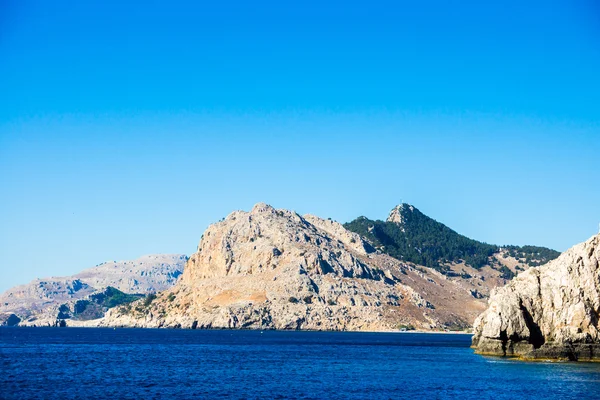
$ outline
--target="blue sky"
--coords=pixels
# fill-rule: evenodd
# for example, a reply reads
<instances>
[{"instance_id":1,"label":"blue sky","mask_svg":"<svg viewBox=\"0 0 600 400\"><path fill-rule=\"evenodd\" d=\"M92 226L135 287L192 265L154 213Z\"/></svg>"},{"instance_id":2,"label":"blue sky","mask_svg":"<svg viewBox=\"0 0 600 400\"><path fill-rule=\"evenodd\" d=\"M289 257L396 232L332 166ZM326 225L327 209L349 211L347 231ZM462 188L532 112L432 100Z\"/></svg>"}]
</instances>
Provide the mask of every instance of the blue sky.
<instances>
[{"instance_id":1,"label":"blue sky","mask_svg":"<svg viewBox=\"0 0 600 400\"><path fill-rule=\"evenodd\" d=\"M428 215L473 238L497 244L537 244L563 250L597 232L600 219L600 7L592 1L473 2L299 2L292 5L279 2L107 2L0 1L0 291L38 277L70 274L107 260L128 259L151 253L192 253L205 227L236 209L248 209L260 201L345 222L361 215L382 219L400 201L410 202Z\"/></svg>"}]
</instances>

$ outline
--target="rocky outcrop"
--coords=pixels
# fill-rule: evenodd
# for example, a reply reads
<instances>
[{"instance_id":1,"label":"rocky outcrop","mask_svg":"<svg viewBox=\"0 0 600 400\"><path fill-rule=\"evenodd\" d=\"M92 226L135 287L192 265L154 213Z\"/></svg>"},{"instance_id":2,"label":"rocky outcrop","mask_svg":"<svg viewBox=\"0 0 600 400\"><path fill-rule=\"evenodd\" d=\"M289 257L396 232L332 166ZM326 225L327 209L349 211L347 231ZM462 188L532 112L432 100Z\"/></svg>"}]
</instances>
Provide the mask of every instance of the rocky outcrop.
<instances>
[{"instance_id":1,"label":"rocky outcrop","mask_svg":"<svg viewBox=\"0 0 600 400\"><path fill-rule=\"evenodd\" d=\"M408 204L402 203L393 208L389 214L386 221L395 223L401 226L405 224L405 219L403 215L405 211L408 212L414 212L414 207Z\"/></svg>"},{"instance_id":2,"label":"rocky outcrop","mask_svg":"<svg viewBox=\"0 0 600 400\"><path fill-rule=\"evenodd\" d=\"M125 293L153 293L165 290L172 287L182 273L187 257L181 254L154 254L140 257L134 260L124 261L110 261L85 270L73 276L75 278L95 288L113 287Z\"/></svg>"},{"instance_id":3,"label":"rocky outcrop","mask_svg":"<svg viewBox=\"0 0 600 400\"><path fill-rule=\"evenodd\" d=\"M71 277L57 277L34 280L28 284L17 286L8 290L0 295L0 323L14 325L15 318L19 319L18 324L22 326L27 325L54 325L60 313L60 308L63 304L72 309L75 302L102 292L108 287L113 287L125 293L152 293L165 290L174 286L188 258L184 255L159 255L144 256L132 261L115 261L107 262L85 270Z\"/></svg>"},{"instance_id":4,"label":"rocky outcrop","mask_svg":"<svg viewBox=\"0 0 600 400\"><path fill-rule=\"evenodd\" d=\"M406 326L426 330L467 328L485 306L484 301L473 296L471 292L477 288L484 291L485 281L452 280L436 271L400 261L377 251L360 236L347 230L337 222L308 215L303 217L292 211L277 209L260 202L250 212L236 211L220 222L213 224L204 232L196 253L188 260L181 278L175 287L159 294L151 303L146 300L110 310L98 324L104 326L166 327L336 330L395 330Z\"/></svg>"},{"instance_id":5,"label":"rocky outcrop","mask_svg":"<svg viewBox=\"0 0 600 400\"><path fill-rule=\"evenodd\" d=\"M474 328L473 346L477 353L537 359L600 360L600 333L599 329L600 301L600 234L584 242L575 246L544 266L533 268L521 273L507 285L494 291L489 301L489 308L475 321Z\"/></svg>"}]
</instances>

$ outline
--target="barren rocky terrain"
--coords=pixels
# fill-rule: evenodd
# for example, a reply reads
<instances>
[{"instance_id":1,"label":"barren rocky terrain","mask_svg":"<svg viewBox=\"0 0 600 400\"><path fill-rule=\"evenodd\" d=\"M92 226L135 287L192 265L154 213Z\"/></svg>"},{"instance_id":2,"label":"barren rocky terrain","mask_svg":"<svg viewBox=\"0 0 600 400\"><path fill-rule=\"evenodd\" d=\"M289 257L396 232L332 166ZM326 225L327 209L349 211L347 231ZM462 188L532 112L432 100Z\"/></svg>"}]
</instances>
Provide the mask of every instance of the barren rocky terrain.
<instances>
[{"instance_id":1,"label":"barren rocky terrain","mask_svg":"<svg viewBox=\"0 0 600 400\"><path fill-rule=\"evenodd\" d=\"M593 360L600 361L600 328L599 324L600 306L600 235L596 235L587 241L571 248L554 261L540 267L533 268L521 273L506 286L493 291L487 310L475 321L473 345L478 353L528 358L582 360Z\"/></svg>"},{"instance_id":2,"label":"barren rocky terrain","mask_svg":"<svg viewBox=\"0 0 600 400\"><path fill-rule=\"evenodd\" d=\"M34 325L281 329L390 331L395 330L469 330L477 315L484 311L492 289L504 285L517 273L553 254L549 249L535 248L526 254L522 248L491 246L462 236L405 204L395 207L386 221L371 221L362 217L346 225L312 215L305 215L259 203L250 212L236 211L223 220L209 226L202 236L196 253L189 258L182 255L153 255L130 261L103 263L71 277L41 279L13 288L0 296L0 316L5 324ZM412 261L424 254L428 265L420 265ZM364 236L347 228L357 229Z\"/></svg>"},{"instance_id":3,"label":"barren rocky terrain","mask_svg":"<svg viewBox=\"0 0 600 400\"><path fill-rule=\"evenodd\" d=\"M301 216L292 211L278 209L260 202L249 212L235 211L223 221L213 224L204 232L196 253L191 256L177 285L161 293L150 302L146 300L113 309L98 324L102 326L283 329L388 331L397 329L454 330L468 329L477 315L483 311L491 288L506 282L499 271L490 267L478 269L459 264L448 265L456 274L443 274L436 270L393 258L376 249L361 236L346 229L339 223L309 215Z\"/></svg>"},{"instance_id":4,"label":"barren rocky terrain","mask_svg":"<svg viewBox=\"0 0 600 400\"><path fill-rule=\"evenodd\" d=\"M129 294L144 294L157 292L165 290L173 286L182 272L187 259L186 255L147 255L131 261L113 261L100 264L69 277L54 277L35 280L27 284L14 287L0 295L0 321L6 321L13 313L20 321L19 325L54 325L60 313L59 309L63 305L71 309L76 301L83 300L103 291L108 287L112 287Z\"/></svg>"}]
</instances>

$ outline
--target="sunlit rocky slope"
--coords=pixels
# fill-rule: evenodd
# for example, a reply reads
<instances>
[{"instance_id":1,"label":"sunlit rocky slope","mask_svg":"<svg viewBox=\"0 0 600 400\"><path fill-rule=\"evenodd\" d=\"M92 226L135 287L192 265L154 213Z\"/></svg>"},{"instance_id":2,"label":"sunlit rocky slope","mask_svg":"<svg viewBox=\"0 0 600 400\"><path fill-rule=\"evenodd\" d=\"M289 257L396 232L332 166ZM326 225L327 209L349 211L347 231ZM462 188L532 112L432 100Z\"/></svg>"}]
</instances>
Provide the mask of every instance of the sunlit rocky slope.
<instances>
[{"instance_id":1,"label":"sunlit rocky slope","mask_svg":"<svg viewBox=\"0 0 600 400\"><path fill-rule=\"evenodd\" d=\"M73 276L37 279L27 284L14 287L0 295L0 323L26 325L55 325L57 320L66 319L74 320L99 318L104 315L103 310L118 302L130 302L137 299L124 294L138 294L143 295L165 290L173 286L182 272L187 259L186 255L150 255L129 261L115 261L107 262L85 270ZM86 301L95 306L86 310ZM75 305L79 300L79 309L75 310ZM109 287L115 289L106 291Z\"/></svg>"},{"instance_id":2,"label":"sunlit rocky slope","mask_svg":"<svg viewBox=\"0 0 600 400\"><path fill-rule=\"evenodd\" d=\"M249 212L235 211L224 220L210 226L203 235L196 253L191 256L177 285L153 298L149 298L111 310L98 324L104 326L171 327L198 328L310 329L321 330L392 330L405 328L430 329L462 329L470 327L475 317L484 310L487 296L491 288L506 283L502 271L492 268L474 268L460 262L448 263L456 273L450 274L394 258L377 249L361 236L344 228L341 224L309 215L301 216L292 211L275 209L265 204L258 204ZM499 263L514 271L518 262L507 254Z\"/></svg>"},{"instance_id":3,"label":"sunlit rocky slope","mask_svg":"<svg viewBox=\"0 0 600 400\"><path fill-rule=\"evenodd\" d=\"M554 251L537 247L493 246L464 237L406 204L395 207L386 221L373 221L363 217L344 225L309 215L301 216L292 211L277 210L265 204L257 204L250 212L236 211L223 220L210 226L203 235L197 252L188 259L184 256L150 256L134 261L105 263L68 278L42 279L10 290L0 296L0 323L26 325L111 326L349 330L394 330L398 329L453 330L469 329L475 317L483 311L492 288L503 285L517 273L553 257Z\"/></svg>"},{"instance_id":4,"label":"sunlit rocky slope","mask_svg":"<svg viewBox=\"0 0 600 400\"><path fill-rule=\"evenodd\" d=\"M558 258L541 267L533 268L521 273L507 285L493 292L487 310L476 319L473 345L478 353L495 355L516 356L524 358L540 358L600 361L600 234L585 242L577 245L565 252Z\"/></svg>"}]
</instances>

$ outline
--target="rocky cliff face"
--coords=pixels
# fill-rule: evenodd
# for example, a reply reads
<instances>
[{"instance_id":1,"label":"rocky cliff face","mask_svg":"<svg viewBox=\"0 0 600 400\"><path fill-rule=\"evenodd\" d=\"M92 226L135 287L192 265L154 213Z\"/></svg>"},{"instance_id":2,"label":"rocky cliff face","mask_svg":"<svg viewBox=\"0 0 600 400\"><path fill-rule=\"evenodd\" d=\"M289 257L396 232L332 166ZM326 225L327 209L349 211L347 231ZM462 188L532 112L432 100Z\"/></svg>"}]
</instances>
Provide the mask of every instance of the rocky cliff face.
<instances>
[{"instance_id":1,"label":"rocky cliff face","mask_svg":"<svg viewBox=\"0 0 600 400\"><path fill-rule=\"evenodd\" d=\"M405 222L405 219L403 215L405 211L412 212L414 211L414 207L408 204L402 204L398 205L391 210L386 221L395 223L399 225L403 226Z\"/></svg>"},{"instance_id":2,"label":"rocky cliff face","mask_svg":"<svg viewBox=\"0 0 600 400\"><path fill-rule=\"evenodd\" d=\"M319 330L393 330L405 327L423 329L465 329L485 307L483 300L473 294L487 289L483 280L452 280L436 271L401 261L375 251L371 245L336 222L309 215L303 217L291 211L281 210L259 203L249 212L236 211L220 222L211 225L203 235L196 253L189 258L181 278L175 287L162 293L151 303L140 301L129 306L112 309L98 324L104 326L171 327L198 328L310 329Z\"/></svg>"},{"instance_id":3,"label":"rocky cliff face","mask_svg":"<svg viewBox=\"0 0 600 400\"><path fill-rule=\"evenodd\" d=\"M491 296L488 309L475 321L474 329L473 346L478 353L495 355L516 356L527 358L540 358L600 361L600 334L599 330L600 300L600 234L589 240L575 246L544 266L533 268L521 273L506 286L498 289Z\"/></svg>"},{"instance_id":4,"label":"rocky cliff face","mask_svg":"<svg viewBox=\"0 0 600 400\"><path fill-rule=\"evenodd\" d=\"M19 319L19 325L51 325L55 323L58 315L60 306L64 304L71 308L74 302L101 292L109 286L116 288L125 293L151 293L165 290L173 286L182 272L187 256L178 255L148 255L135 260L127 261L112 261L87 269L76 275L68 277L37 279L27 284L14 287L0 295L0 322L5 321L12 315Z\"/></svg>"},{"instance_id":5,"label":"rocky cliff face","mask_svg":"<svg viewBox=\"0 0 600 400\"><path fill-rule=\"evenodd\" d=\"M126 293L153 293L165 290L173 286L182 272L187 259L186 255L176 254L156 254L143 256L135 260L107 262L85 270L72 277L78 279L95 288L104 288L108 286L114 287Z\"/></svg>"}]
</instances>

